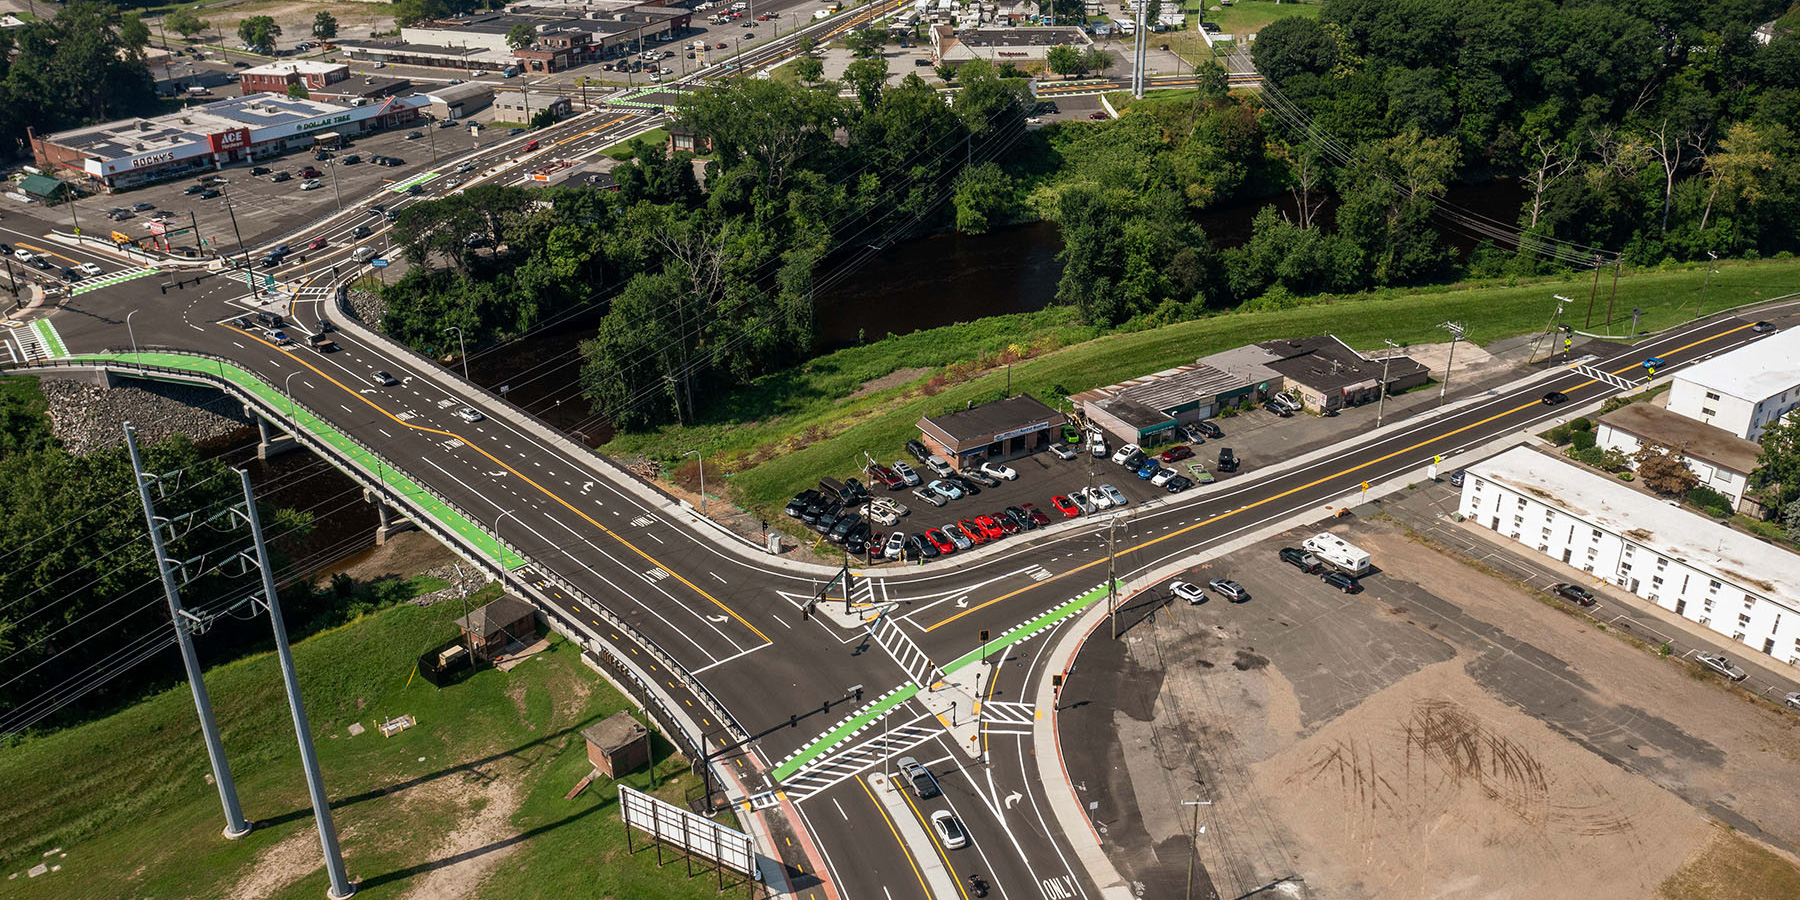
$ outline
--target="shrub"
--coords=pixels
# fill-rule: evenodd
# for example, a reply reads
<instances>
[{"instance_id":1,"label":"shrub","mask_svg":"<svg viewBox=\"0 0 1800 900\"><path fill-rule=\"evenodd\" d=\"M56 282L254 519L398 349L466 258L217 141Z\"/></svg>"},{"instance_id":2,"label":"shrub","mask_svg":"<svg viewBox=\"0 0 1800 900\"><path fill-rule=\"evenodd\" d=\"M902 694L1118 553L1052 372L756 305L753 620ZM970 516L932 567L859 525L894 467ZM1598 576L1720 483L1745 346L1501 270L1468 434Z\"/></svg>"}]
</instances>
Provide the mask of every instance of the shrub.
<instances>
[{"instance_id":1,"label":"shrub","mask_svg":"<svg viewBox=\"0 0 1800 900\"><path fill-rule=\"evenodd\" d=\"M1705 511L1716 518L1723 518L1729 516L1731 507L1730 499L1720 492L1704 486L1697 486L1686 492L1685 499L1691 504Z\"/></svg>"},{"instance_id":2,"label":"shrub","mask_svg":"<svg viewBox=\"0 0 1800 900\"><path fill-rule=\"evenodd\" d=\"M1597 468L1605 468L1605 460L1604 451L1596 447L1591 447L1581 450L1572 449L1567 452L1569 456L1584 464Z\"/></svg>"},{"instance_id":3,"label":"shrub","mask_svg":"<svg viewBox=\"0 0 1800 900\"><path fill-rule=\"evenodd\" d=\"M1543 434L1545 438L1554 444L1560 446L1570 443L1570 431L1567 425L1560 425Z\"/></svg>"},{"instance_id":4,"label":"shrub","mask_svg":"<svg viewBox=\"0 0 1800 900\"><path fill-rule=\"evenodd\" d=\"M1585 417L1579 417L1569 422L1567 426L1571 431L1586 432L1592 432L1593 428L1593 422Z\"/></svg>"},{"instance_id":5,"label":"shrub","mask_svg":"<svg viewBox=\"0 0 1800 900\"><path fill-rule=\"evenodd\" d=\"M1578 450L1585 450L1596 446L1597 440L1596 436L1590 431L1574 431L1569 434L1569 439L1572 445Z\"/></svg>"}]
</instances>

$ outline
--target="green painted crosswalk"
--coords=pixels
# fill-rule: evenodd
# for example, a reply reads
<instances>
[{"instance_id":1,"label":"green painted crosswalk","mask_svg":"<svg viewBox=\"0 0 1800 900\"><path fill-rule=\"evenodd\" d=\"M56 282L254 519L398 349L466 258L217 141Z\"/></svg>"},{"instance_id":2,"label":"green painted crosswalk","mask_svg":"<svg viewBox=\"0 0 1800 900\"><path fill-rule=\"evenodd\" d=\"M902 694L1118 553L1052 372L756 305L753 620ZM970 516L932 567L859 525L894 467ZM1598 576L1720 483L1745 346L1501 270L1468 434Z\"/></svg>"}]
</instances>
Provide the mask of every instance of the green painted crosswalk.
<instances>
[{"instance_id":1,"label":"green painted crosswalk","mask_svg":"<svg viewBox=\"0 0 1800 900\"><path fill-rule=\"evenodd\" d=\"M85 280L72 287L69 292L71 296L80 295L98 289L143 277L153 274L153 270L139 268L122 271Z\"/></svg>"},{"instance_id":2,"label":"green painted crosswalk","mask_svg":"<svg viewBox=\"0 0 1800 900\"><path fill-rule=\"evenodd\" d=\"M403 193L416 185L421 185L441 176L441 173L426 171L415 175L391 185L387 190L397 193Z\"/></svg>"}]
</instances>

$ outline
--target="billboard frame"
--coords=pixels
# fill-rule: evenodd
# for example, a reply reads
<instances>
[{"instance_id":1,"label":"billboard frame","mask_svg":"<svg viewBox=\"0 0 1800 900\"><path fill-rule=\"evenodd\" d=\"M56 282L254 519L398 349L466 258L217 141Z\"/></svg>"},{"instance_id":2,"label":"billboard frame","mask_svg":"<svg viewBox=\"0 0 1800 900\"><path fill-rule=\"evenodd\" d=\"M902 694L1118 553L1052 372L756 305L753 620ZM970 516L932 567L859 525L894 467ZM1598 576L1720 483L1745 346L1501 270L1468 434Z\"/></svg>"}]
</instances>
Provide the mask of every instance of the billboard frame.
<instances>
[{"instance_id":1,"label":"billboard frame","mask_svg":"<svg viewBox=\"0 0 1800 900\"><path fill-rule=\"evenodd\" d=\"M664 843L682 849L689 878L695 875L693 862L696 857L714 869L718 877L718 888L721 893L726 889L724 874L728 869L743 878L752 897L761 878L757 857L750 835L621 783L618 796L621 819L626 834L628 853L638 852L632 842L632 831L637 830L648 832L656 849L659 869L664 865L662 850Z\"/></svg>"}]
</instances>

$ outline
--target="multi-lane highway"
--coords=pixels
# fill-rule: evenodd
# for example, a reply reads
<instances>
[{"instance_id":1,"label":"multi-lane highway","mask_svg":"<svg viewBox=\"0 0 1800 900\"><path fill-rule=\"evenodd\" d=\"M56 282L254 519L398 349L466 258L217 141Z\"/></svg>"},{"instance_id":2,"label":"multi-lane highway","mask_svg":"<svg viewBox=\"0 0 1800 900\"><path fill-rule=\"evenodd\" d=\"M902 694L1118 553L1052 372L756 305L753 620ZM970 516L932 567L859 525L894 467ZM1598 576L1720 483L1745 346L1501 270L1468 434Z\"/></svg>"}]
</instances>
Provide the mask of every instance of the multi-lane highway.
<instances>
[{"instance_id":1,"label":"multi-lane highway","mask_svg":"<svg viewBox=\"0 0 1800 900\"><path fill-rule=\"evenodd\" d=\"M1362 485L1420 471L1432 460L1544 424L1562 411L1539 402L1552 389L1582 404L1619 389L1613 381L1552 365L1530 382L1434 416L1347 438L1333 452L1130 511L1111 558L1102 521L1074 520L1026 537L926 565L859 574L851 594L886 612L873 632L827 615L801 615L833 570L776 559L695 523L618 469L547 433L506 404L457 386L445 369L352 328L335 333L338 352L318 353L303 345L319 320L343 320L336 293L356 226L380 221L366 207L413 203L476 183L517 179L539 155L561 158L587 153L655 125L658 112L597 112L444 164L472 163L458 184L427 179L421 197L381 191L297 233L327 239L333 248L276 271L274 293L228 272L170 292L163 284L192 276L157 270L78 293L46 312L70 354L153 347L192 350L229 358L379 457L525 559L510 577L558 617L628 658L654 680L711 751L736 742L736 733L761 736L719 763L772 835L764 850L785 863L785 880L803 896L946 899L971 895L967 874L978 873L1004 898L1098 898L1098 885L1078 861L1080 835L1066 835L1053 812L1058 785L1044 774L1033 726L1052 712L1035 704L1050 644L1095 598L1113 557L1123 579L1195 557L1241 533L1356 495ZM1683 328L1593 367L1629 379L1647 354L1663 358L1666 371L1758 337L1744 321L1726 318ZM118 271L121 260L105 251L49 241L22 216L1 225L11 243ZM885 778L904 755L930 768L943 791L925 799L887 788ZM975 838L970 848L948 849L925 824L936 809L953 809ZM241 317L255 310L280 312L301 344L282 344ZM747 70L795 51L779 41L743 59ZM619 623L645 636L668 657L645 656ZM520 152L529 136L544 149Z\"/></svg>"}]
</instances>

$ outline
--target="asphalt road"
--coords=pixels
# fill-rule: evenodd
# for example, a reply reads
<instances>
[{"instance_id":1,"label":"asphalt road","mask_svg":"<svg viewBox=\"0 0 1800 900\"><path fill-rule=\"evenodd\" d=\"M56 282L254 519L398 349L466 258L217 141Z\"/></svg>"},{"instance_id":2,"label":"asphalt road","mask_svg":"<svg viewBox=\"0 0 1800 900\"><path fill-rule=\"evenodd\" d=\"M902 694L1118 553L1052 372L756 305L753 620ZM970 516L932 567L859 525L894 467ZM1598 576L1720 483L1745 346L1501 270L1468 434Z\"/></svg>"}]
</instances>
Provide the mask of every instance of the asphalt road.
<instances>
[{"instance_id":1,"label":"asphalt road","mask_svg":"<svg viewBox=\"0 0 1800 900\"><path fill-rule=\"evenodd\" d=\"M249 309L281 310L298 338L331 313L330 285L347 276L348 230L369 221L368 204L405 205L456 188L434 178L417 198L381 191L345 204L346 211L292 232L289 239L325 237L332 247L272 274L300 288L292 302L261 296L232 275L212 275L182 288L163 288L174 275L158 273L79 294L48 313L73 353L140 347L184 348L229 357L383 456L385 463L455 504L475 523L530 558L522 580L550 574L588 599L550 593L554 613L635 654L587 603L601 604L662 647L750 733L765 732L741 767L751 792L775 785L767 773L850 710L819 708L859 684L876 696L906 682L909 670L894 660L907 642L939 665L976 649L980 630L1003 635L1090 588L1106 576L1108 540L1100 520L1079 520L934 565L871 574L856 589L896 604L897 635L885 647L819 619L802 620L798 606L818 589L823 577L696 533L686 520L620 485L619 478L535 435L498 404L475 404L486 417L473 423L457 416L465 401L427 375L435 366L338 333L339 352L322 354L228 324ZM818 761L843 761L847 776L788 804L829 870L824 875L842 897L930 897L924 867L982 873L1003 897L1094 897L1096 890L1049 814L1023 721L990 719L984 763L965 752L955 734L915 697ZM1374 436L1350 435L1334 453L1283 471L1268 471L1144 507L1115 533L1121 578L1159 567L1271 521L1300 514L1355 494L1361 485L1420 470L1433 459L1561 416L1538 398L1555 388L1579 404L1616 390L1610 383L1554 367L1530 385ZM921 821L939 802L968 821L976 846L958 851L906 843L867 779L902 752L926 762L946 787L943 797L909 809ZM474 153L471 178L514 179L535 159L590 151L655 123L655 114L591 115ZM1756 338L1746 321L1726 318L1675 331L1596 365L1627 377L1648 354L1677 367ZM1042 673L1037 658L1063 625L1002 648L1005 660L989 683L996 714L1029 719L1028 688ZM110 255L46 242L19 217L9 217L0 230L62 258L121 267ZM704 732L716 726L674 673L652 668ZM797 884L819 877L805 852L780 849ZM760 65L791 51L777 44L746 64ZM537 155L518 151L531 136L545 144ZM398 386L370 380L378 369L399 377Z\"/></svg>"}]
</instances>

